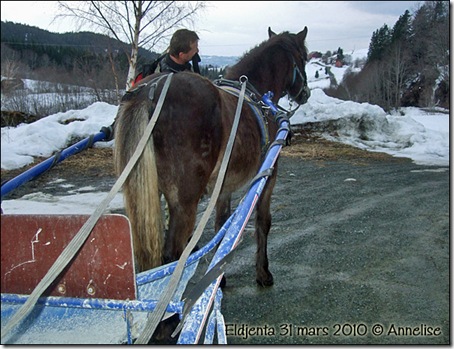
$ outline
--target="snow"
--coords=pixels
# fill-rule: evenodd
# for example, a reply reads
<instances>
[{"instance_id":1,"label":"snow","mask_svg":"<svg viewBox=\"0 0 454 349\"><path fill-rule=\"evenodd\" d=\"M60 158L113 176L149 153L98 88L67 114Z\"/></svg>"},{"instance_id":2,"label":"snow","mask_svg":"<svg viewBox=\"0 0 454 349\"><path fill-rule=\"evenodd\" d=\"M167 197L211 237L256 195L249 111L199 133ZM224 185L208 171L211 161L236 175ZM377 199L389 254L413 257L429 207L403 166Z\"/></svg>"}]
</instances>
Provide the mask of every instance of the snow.
<instances>
[{"instance_id":1,"label":"snow","mask_svg":"<svg viewBox=\"0 0 454 349\"><path fill-rule=\"evenodd\" d=\"M8 170L22 167L33 162L33 157L39 156L44 157L49 157L55 152L63 149L73 144L75 139L80 140L100 131L102 126L109 126L114 120L118 107L101 102L97 102L82 110L73 110L48 116L30 124L22 124L14 128L8 127L1 128L1 168Z\"/></svg>"},{"instance_id":2,"label":"snow","mask_svg":"<svg viewBox=\"0 0 454 349\"><path fill-rule=\"evenodd\" d=\"M6 200L2 201L2 207L4 213L13 214L84 214L91 215L98 207L107 194L102 192L80 193L69 192L67 196L54 196L40 192L25 195L19 199L13 200ZM124 208L123 197L121 193L118 193L109 205L105 213Z\"/></svg>"},{"instance_id":3,"label":"snow","mask_svg":"<svg viewBox=\"0 0 454 349\"><path fill-rule=\"evenodd\" d=\"M291 119L292 124L303 124L307 122L329 122L336 125L336 136L327 133L323 134L325 138L352 145L365 150L387 153L397 157L406 157L411 159L418 165L449 166L449 114L436 111L426 111L415 107L402 108L397 112L388 114L378 106L367 103L358 103L350 101L345 101L327 96L320 88L316 88L311 91L311 96L307 104L300 107ZM288 104L281 103L284 107L288 106Z\"/></svg>"},{"instance_id":4,"label":"snow","mask_svg":"<svg viewBox=\"0 0 454 349\"><path fill-rule=\"evenodd\" d=\"M338 136L335 140L372 151L381 151L397 156L409 157L418 164L426 165L449 166L449 114L436 111L426 111L415 107L401 108L398 113L387 114L383 109L375 105L345 101L327 96L318 86L318 81L312 81L308 84L312 90L308 103L300 107L291 119L292 125L341 119L345 122L339 123ZM48 116L30 124L22 124L16 127L2 127L1 132L1 168L7 170L20 168L33 162L35 156L48 157L80 140L100 131L101 127L110 125L114 120L118 107L102 102L97 102L82 110L73 110ZM359 135L357 123L358 118L367 123L367 140L357 139ZM288 99L283 98L280 103L283 107L289 107ZM113 146L113 142L107 143L98 142L95 146ZM329 138L333 136L324 135Z\"/></svg>"},{"instance_id":5,"label":"snow","mask_svg":"<svg viewBox=\"0 0 454 349\"><path fill-rule=\"evenodd\" d=\"M417 165L428 166L449 167L449 114L447 110L428 111L418 108L402 108L398 111L388 114L378 106L367 103L360 103L345 101L327 96L322 89L329 86L329 78L324 75L325 69L318 60L311 60L306 68L311 95L307 103L299 108L291 119L291 125L300 125L309 122L327 123L335 126L336 133L322 132L322 137L370 151L387 153L397 157L406 157L412 159ZM1 168L8 170L21 168L33 162L35 157L50 157L57 151L63 149L92 134L98 133L103 126L109 126L114 120L119 106L97 102L82 110L72 110L51 115L30 124L22 124L16 127L2 127L1 132ZM71 188L71 184L62 182L60 185L68 187L68 196L48 198L40 192L27 195L18 200L4 200L1 207L8 213L45 213L52 212L61 214L68 213L91 213L102 200L105 193L89 193L83 188ZM339 83L348 67L338 68L330 67ZM109 206L114 208L123 207L120 193ZM97 142L94 147L113 147L115 141L107 142ZM284 97L279 104L285 108L290 107L288 99ZM319 68L319 78L315 79L315 72Z\"/></svg>"}]
</instances>

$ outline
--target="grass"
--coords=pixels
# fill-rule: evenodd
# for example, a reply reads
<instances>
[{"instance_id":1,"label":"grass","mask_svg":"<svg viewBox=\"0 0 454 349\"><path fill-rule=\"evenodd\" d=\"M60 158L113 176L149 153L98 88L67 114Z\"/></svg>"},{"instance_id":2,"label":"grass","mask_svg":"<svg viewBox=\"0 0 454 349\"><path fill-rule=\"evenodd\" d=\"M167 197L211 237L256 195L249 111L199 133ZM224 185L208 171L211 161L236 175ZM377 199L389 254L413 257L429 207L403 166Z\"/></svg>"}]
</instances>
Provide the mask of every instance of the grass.
<instances>
[{"instance_id":1,"label":"grass","mask_svg":"<svg viewBox=\"0 0 454 349\"><path fill-rule=\"evenodd\" d=\"M334 161L336 160L349 161L357 163L363 160L392 161L409 161L409 159L392 157L391 155L379 152L372 152L354 147L343 143L330 141L323 138L316 132L309 132L302 130L293 135L290 146L284 147L281 151L281 156L311 160L322 161Z\"/></svg>"}]
</instances>

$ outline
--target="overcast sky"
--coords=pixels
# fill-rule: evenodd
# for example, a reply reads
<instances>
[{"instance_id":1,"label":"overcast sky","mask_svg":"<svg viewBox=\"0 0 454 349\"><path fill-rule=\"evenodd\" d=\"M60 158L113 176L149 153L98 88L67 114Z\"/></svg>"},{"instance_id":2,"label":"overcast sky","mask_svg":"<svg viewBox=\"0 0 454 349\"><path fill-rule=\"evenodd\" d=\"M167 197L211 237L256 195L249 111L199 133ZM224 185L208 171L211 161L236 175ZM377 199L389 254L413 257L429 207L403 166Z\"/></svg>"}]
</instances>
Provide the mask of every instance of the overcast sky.
<instances>
[{"instance_id":1,"label":"overcast sky","mask_svg":"<svg viewBox=\"0 0 454 349\"><path fill-rule=\"evenodd\" d=\"M308 26L307 44L309 51L320 51L335 50L340 46L346 54L356 49L367 49L373 32L385 24L392 27L407 8L412 14L423 1L263 1L259 2L253 1L208 1L206 9L201 13L192 29L196 30L200 36L199 48L202 55L239 56L267 38L268 25L276 32L288 31L296 33ZM1 20L30 25L54 32L66 32L75 30L75 25L68 20L51 23L56 13L56 1L1 1Z\"/></svg>"}]
</instances>

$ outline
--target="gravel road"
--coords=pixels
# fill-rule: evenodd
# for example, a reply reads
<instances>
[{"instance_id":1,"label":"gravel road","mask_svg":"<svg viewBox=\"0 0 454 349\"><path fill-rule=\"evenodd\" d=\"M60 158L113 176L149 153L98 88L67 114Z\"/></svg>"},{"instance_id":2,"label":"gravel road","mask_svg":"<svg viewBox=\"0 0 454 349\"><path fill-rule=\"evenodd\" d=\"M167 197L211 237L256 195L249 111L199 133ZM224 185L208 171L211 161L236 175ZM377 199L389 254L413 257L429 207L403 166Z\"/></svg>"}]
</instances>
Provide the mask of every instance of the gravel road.
<instances>
[{"instance_id":1,"label":"gravel road","mask_svg":"<svg viewBox=\"0 0 454 349\"><path fill-rule=\"evenodd\" d=\"M450 344L450 253L449 168L418 166L408 160L351 149L315 138L304 141L297 138L296 146L285 148L279 161L279 174L272 201L273 223L269 239L270 268L275 280L274 286L266 289L259 288L255 282L253 222L249 223L243 240L233 261L226 271L227 283L222 304L229 344ZM101 156L103 160L87 161L84 167L79 160L67 160L38 179L16 190L9 198L18 197L36 189L62 196L61 188L47 184L56 178L66 178L72 183L82 186L89 184L107 192L114 183L109 150L90 150L90 156ZM11 174L2 171L2 180Z\"/></svg>"},{"instance_id":2,"label":"gravel road","mask_svg":"<svg viewBox=\"0 0 454 349\"><path fill-rule=\"evenodd\" d=\"M275 285L268 289L259 289L254 284L254 242L251 234L243 240L233 264L227 272L227 286L223 302L225 318L230 330L229 343L244 344L448 344L450 340L449 309L450 305L449 288L449 170L417 166L408 161L390 159L386 161L364 160L357 164L343 161L310 161L281 157L279 178L273 197L273 224L269 242L270 268L275 278Z\"/></svg>"}]
</instances>

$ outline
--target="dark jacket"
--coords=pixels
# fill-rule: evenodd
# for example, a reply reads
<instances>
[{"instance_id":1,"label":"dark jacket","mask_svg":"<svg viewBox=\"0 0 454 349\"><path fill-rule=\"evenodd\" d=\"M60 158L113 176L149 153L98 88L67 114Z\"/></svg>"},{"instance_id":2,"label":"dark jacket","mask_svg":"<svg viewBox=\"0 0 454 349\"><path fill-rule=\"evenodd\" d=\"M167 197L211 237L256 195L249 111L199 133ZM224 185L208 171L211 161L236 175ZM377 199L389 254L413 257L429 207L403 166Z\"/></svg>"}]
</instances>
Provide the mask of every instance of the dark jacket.
<instances>
[{"instance_id":1,"label":"dark jacket","mask_svg":"<svg viewBox=\"0 0 454 349\"><path fill-rule=\"evenodd\" d=\"M200 57L198 53L195 54L192 60L192 66L189 62L183 65L178 64L171 59L169 54L167 53L157 58L152 64L148 64L144 65L139 73L136 77L133 83L133 86L145 77L152 74L156 72L174 72L174 73L182 71L193 71L196 73L200 74L200 71L198 63L201 61Z\"/></svg>"},{"instance_id":2,"label":"dark jacket","mask_svg":"<svg viewBox=\"0 0 454 349\"><path fill-rule=\"evenodd\" d=\"M189 71L193 71L200 74L199 66L198 64L201 60L197 52L192 59L192 66L189 62L187 63L182 65L177 63L173 61L168 53L164 56L164 58L159 61L159 71L162 72L174 72L185 71L185 70Z\"/></svg>"},{"instance_id":3,"label":"dark jacket","mask_svg":"<svg viewBox=\"0 0 454 349\"><path fill-rule=\"evenodd\" d=\"M174 72L174 73L187 70L192 72L192 66L189 62L185 64L182 65L177 63L172 60L169 54L166 54L162 60L160 60L158 67L160 68L156 71L163 72Z\"/></svg>"}]
</instances>

